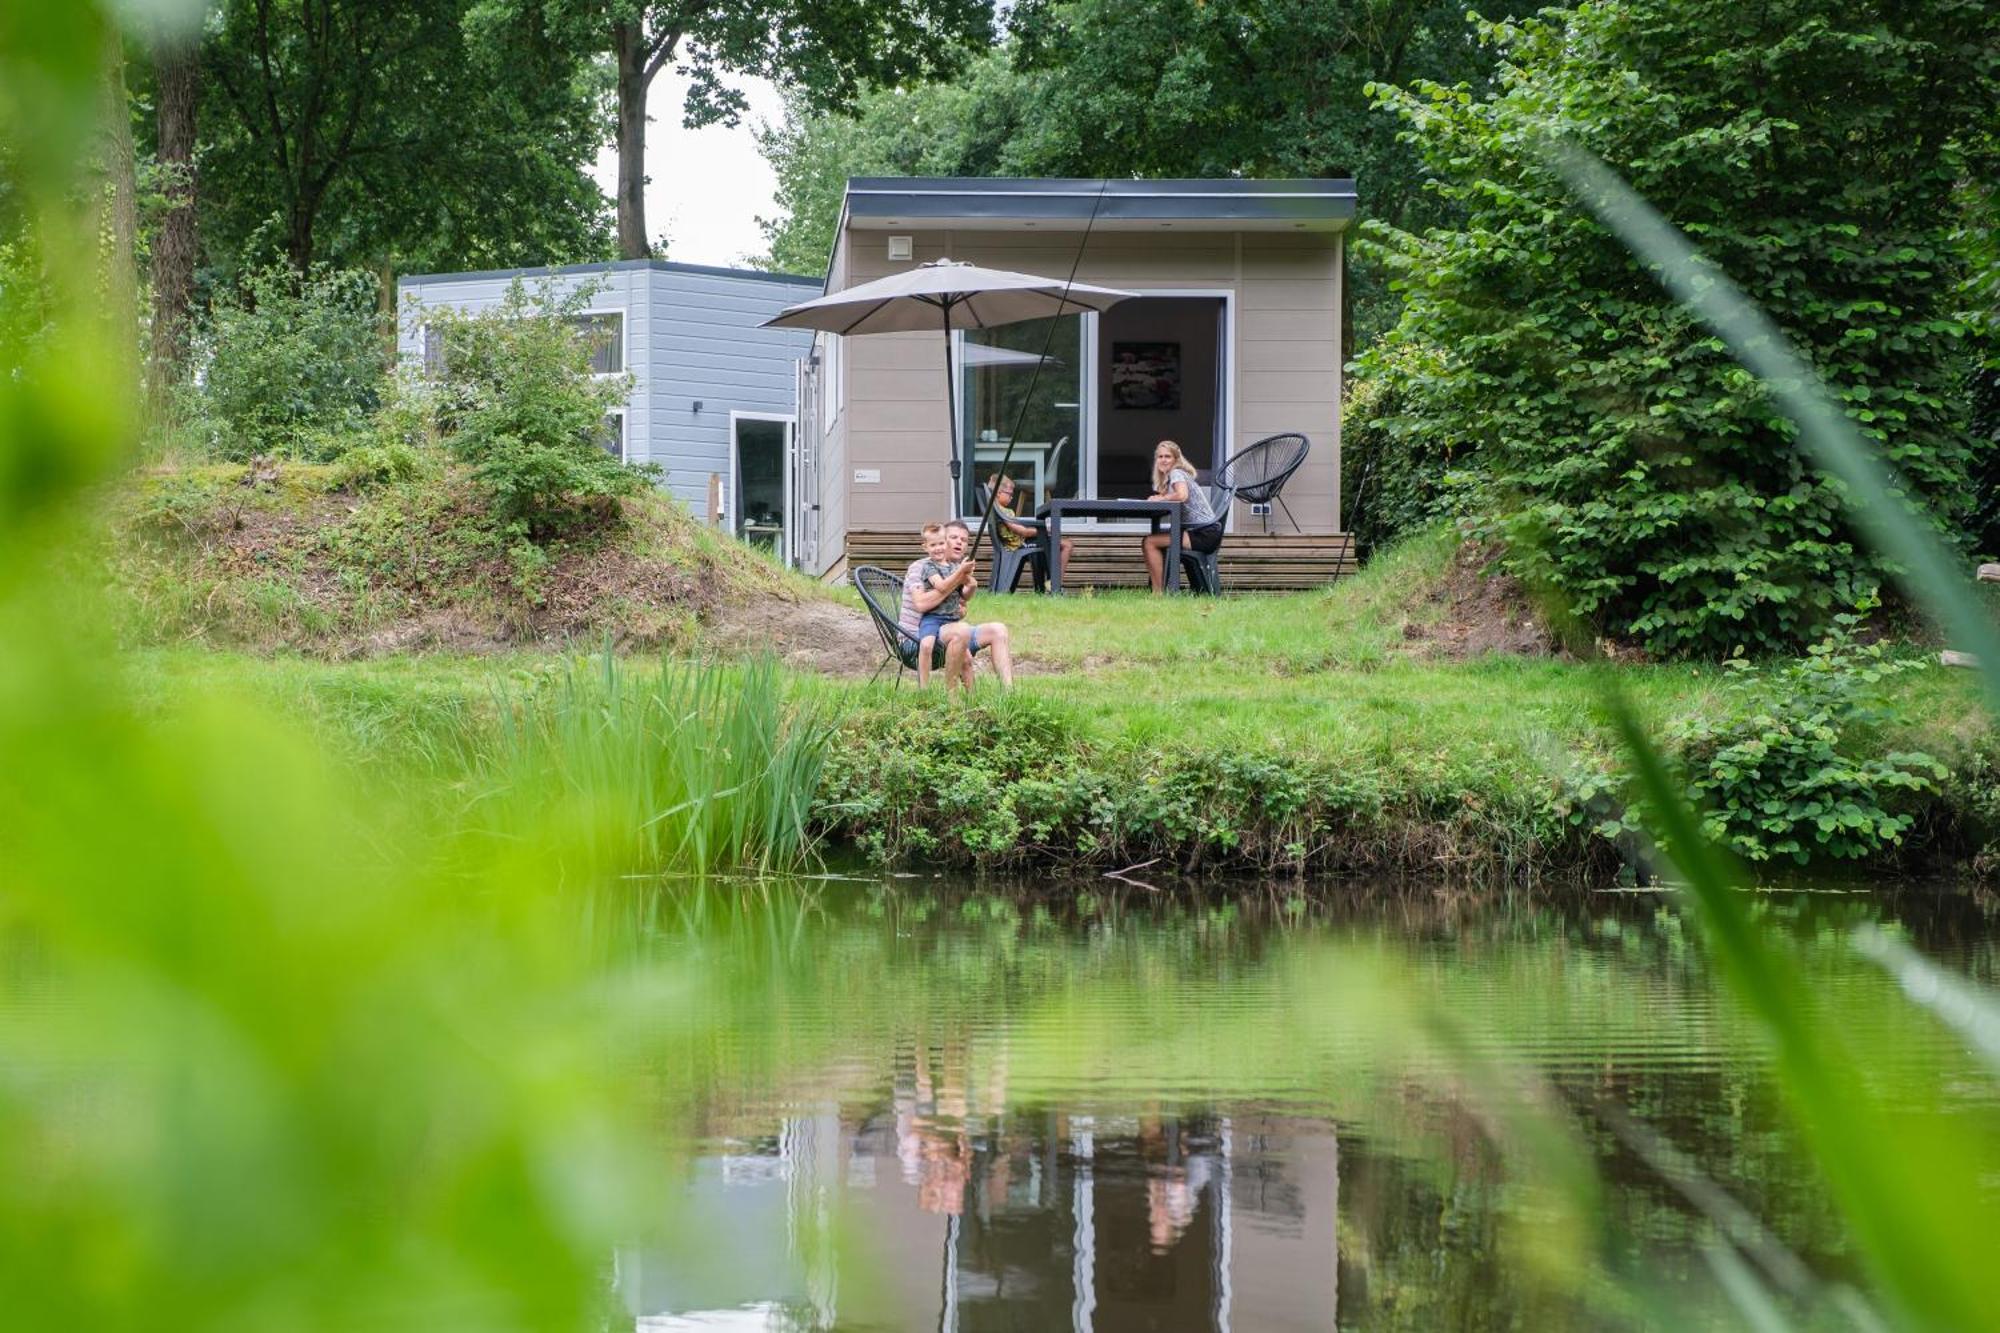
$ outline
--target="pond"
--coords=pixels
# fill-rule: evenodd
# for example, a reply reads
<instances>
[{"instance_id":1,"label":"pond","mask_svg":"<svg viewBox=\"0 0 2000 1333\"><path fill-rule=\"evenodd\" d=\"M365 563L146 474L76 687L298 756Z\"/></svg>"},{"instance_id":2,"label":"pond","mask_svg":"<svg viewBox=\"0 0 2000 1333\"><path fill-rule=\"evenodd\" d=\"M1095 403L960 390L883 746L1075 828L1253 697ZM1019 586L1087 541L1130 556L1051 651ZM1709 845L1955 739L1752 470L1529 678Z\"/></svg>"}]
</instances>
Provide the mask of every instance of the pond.
<instances>
[{"instance_id":1,"label":"pond","mask_svg":"<svg viewBox=\"0 0 2000 1333\"><path fill-rule=\"evenodd\" d=\"M1713 1253L1734 1201L1749 1213L1730 1234L1754 1253L1758 1223L1823 1284L1860 1283L1837 1213L1791 1133L1756 1029L1721 992L1672 899L1645 893L1580 895L1564 902L1469 897L1439 889L1261 888L1196 898L1132 888L995 893L930 881L829 881L723 905L719 897L660 911L648 947L659 960L705 962L690 1020L634 1053L634 1066L687 1104L661 1108L661 1121L695 1127L683 1197L693 1224L621 1249L614 1280L638 1328L1241 1330L1736 1324ZM1958 1076L1960 1045L1906 1005L1849 942L1854 929L1877 925L1964 974L1994 981L2000 922L1989 900L1943 891L1761 894L1756 913L1795 946L1827 1014L1888 1087L1945 1088L1943 1110L1990 1112L1994 1081Z\"/></svg>"}]
</instances>

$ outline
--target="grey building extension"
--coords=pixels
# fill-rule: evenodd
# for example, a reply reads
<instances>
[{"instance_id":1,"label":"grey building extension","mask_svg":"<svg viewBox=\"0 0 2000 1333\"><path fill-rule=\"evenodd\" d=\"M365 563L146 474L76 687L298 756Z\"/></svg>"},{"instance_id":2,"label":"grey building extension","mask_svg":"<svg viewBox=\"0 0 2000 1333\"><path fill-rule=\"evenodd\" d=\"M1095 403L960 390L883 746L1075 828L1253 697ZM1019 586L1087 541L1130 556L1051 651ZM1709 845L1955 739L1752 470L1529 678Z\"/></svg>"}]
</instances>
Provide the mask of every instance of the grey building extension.
<instances>
[{"instance_id":1,"label":"grey building extension","mask_svg":"<svg viewBox=\"0 0 2000 1333\"><path fill-rule=\"evenodd\" d=\"M558 295L593 285L586 318L601 337L595 365L602 374L629 373L634 381L626 406L607 423L605 445L630 462L653 462L663 470L663 484L702 516L709 510L711 477L720 478L724 523L748 537L773 541L788 558L780 522L791 507L789 461L799 361L811 352L812 334L759 327L783 307L819 294L821 278L649 260L558 267L408 276L399 279L399 350L407 360L426 357L424 309L448 306L473 312L499 304L515 279L534 291L546 282Z\"/></svg>"}]
</instances>

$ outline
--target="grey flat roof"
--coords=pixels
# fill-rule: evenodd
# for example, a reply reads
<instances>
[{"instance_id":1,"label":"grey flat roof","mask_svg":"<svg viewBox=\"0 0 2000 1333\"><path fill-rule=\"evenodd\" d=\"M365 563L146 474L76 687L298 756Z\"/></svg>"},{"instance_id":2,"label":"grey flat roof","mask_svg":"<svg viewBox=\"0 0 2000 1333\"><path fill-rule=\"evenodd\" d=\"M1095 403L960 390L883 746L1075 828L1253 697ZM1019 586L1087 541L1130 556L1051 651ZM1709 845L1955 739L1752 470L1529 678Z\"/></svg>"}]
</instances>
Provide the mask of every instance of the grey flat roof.
<instances>
[{"instance_id":1,"label":"grey flat roof","mask_svg":"<svg viewBox=\"0 0 2000 1333\"><path fill-rule=\"evenodd\" d=\"M558 266L404 275L398 277L398 284L454 280L509 279L599 273L643 269L776 282L819 289L823 287L822 278L758 270L691 264L663 260L641 259Z\"/></svg>"},{"instance_id":2,"label":"grey flat roof","mask_svg":"<svg viewBox=\"0 0 2000 1333\"><path fill-rule=\"evenodd\" d=\"M1143 180L1133 179L860 177L848 179L845 202L848 225L865 228L961 224L1080 226L1095 215L1095 226L1138 230L1183 222L1213 229L1340 230L1355 215L1356 191L1352 178Z\"/></svg>"}]
</instances>

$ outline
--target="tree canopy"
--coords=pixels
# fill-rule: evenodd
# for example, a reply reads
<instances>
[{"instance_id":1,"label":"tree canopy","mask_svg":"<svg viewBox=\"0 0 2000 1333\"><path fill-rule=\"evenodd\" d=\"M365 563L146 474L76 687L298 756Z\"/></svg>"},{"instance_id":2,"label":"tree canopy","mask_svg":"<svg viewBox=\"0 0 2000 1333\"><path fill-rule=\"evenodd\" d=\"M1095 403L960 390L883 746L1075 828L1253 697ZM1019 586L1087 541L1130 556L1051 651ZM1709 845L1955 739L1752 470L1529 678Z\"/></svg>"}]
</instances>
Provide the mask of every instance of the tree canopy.
<instances>
[{"instance_id":1,"label":"tree canopy","mask_svg":"<svg viewBox=\"0 0 2000 1333\"><path fill-rule=\"evenodd\" d=\"M747 104L732 79L749 74L777 79L814 107L843 107L862 87L948 74L991 33L992 0L476 0L474 24L504 27L524 20L546 25L551 36L576 52L609 57L614 72L616 109L612 139L618 149L617 241L622 258L644 258L653 251L646 224L644 198L648 95L656 77L673 64L692 80L681 111L688 127L734 122Z\"/></svg>"},{"instance_id":2,"label":"tree canopy","mask_svg":"<svg viewBox=\"0 0 2000 1333\"><path fill-rule=\"evenodd\" d=\"M602 138L604 83L602 72L552 41L532 12L467 30L470 0L412 0L389 7L362 0L224 0L206 30L200 164L201 240L211 264L228 271L281 256L301 273L318 261L377 268L465 268L580 260L607 253L604 199L587 173Z\"/></svg>"},{"instance_id":3,"label":"tree canopy","mask_svg":"<svg viewBox=\"0 0 2000 1333\"><path fill-rule=\"evenodd\" d=\"M863 93L850 114L816 115L802 103L764 142L779 177L782 215L765 223L773 267L814 272L824 265L845 176L867 174L1357 177L1373 214L1403 225L1425 225L1445 216L1445 202L1423 189L1419 158L1392 120L1371 110L1368 83L1419 78L1484 85L1493 54L1480 46L1459 2L1397 3L1392 0L1266 0L1255 4L1183 0L1031 0L1010 10L1008 40L948 83ZM1358 319L1371 328L1387 319L1381 284L1365 273L1360 282ZM1516 2L1489 7L1501 15L1533 8Z\"/></svg>"},{"instance_id":4,"label":"tree canopy","mask_svg":"<svg viewBox=\"0 0 2000 1333\"><path fill-rule=\"evenodd\" d=\"M1956 239L1964 184L1991 168L1980 136L2000 110L2000 11L1972 0L1855 4L1845 0L1790 0L1749 9L1720 0L1620 0L1481 27L1502 57L1500 88L1483 98L1432 81L1378 91L1465 222L1411 233L1373 226L1395 253L1407 304L1393 333L1361 359L1377 398L1349 435L1387 426L1394 450L1426 450L1481 478L1474 508L1507 543L1512 567L1558 594L1594 627L1668 654L1796 647L1872 592L1881 571L1849 529L1840 486L1807 464L1766 390L1669 299L1652 274L1576 203L1538 149L1555 141L1582 146L1612 165L1777 320L1947 530L1961 532L1977 462L1964 387L1972 365L1971 327L1961 313L1969 256Z\"/></svg>"}]
</instances>

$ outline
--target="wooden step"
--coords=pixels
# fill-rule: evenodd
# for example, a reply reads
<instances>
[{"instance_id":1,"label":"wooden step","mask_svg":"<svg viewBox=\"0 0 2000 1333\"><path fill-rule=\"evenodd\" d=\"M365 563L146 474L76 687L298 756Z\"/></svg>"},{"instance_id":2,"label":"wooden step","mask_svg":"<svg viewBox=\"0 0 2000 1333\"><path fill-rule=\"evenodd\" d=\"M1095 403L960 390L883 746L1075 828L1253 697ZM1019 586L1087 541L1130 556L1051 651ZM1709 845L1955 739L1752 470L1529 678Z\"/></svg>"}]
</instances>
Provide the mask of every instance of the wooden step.
<instances>
[{"instance_id":1,"label":"wooden step","mask_svg":"<svg viewBox=\"0 0 2000 1333\"><path fill-rule=\"evenodd\" d=\"M1219 569L1225 590L1292 590L1319 587L1354 572L1357 566L1351 534L1264 533L1253 531L1228 535L1219 553ZM1068 533L1076 543L1065 577L1065 587L1144 587L1147 579L1138 547L1139 533L1108 534L1086 530ZM921 549L915 534L902 531L859 530L848 533L845 568L864 563L898 570L917 557Z\"/></svg>"}]
</instances>

